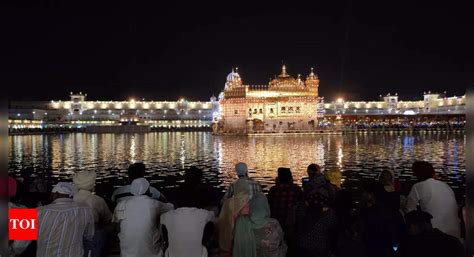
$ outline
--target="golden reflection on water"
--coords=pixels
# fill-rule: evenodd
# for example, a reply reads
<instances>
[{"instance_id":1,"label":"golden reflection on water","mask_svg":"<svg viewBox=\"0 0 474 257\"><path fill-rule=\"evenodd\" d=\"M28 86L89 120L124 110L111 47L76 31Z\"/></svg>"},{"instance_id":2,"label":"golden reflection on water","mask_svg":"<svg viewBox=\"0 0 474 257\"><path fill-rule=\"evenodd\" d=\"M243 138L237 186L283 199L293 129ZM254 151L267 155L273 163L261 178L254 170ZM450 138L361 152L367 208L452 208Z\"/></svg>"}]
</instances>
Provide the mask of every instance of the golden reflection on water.
<instances>
[{"instance_id":1,"label":"golden reflection on water","mask_svg":"<svg viewBox=\"0 0 474 257\"><path fill-rule=\"evenodd\" d=\"M96 170L99 180L106 178L113 183L124 183L124 180L112 180L124 177L129 164L138 161L145 162L149 170L149 179L159 186L171 185L182 180L183 169L193 165L204 168L206 182L218 186L226 185L235 179L233 168L238 161L246 162L250 170L250 175L268 187L273 184L277 167L289 167L293 172L295 181L300 182L301 178L306 175L306 167L311 163L317 163L324 168L339 167L342 171L345 186L355 188L359 179L376 176L378 172L385 168L391 169L404 180L411 180L411 164L416 159L424 159L433 163L440 176L456 189L461 190L464 185L465 159L465 136L461 134L371 134L319 135L255 136L214 136L206 132L166 132L162 133L132 134L87 134L39 135L9 136L9 171L18 172L24 168L33 166L39 171L43 170L51 171L56 179L69 179L74 172L87 169Z\"/></svg>"}]
</instances>

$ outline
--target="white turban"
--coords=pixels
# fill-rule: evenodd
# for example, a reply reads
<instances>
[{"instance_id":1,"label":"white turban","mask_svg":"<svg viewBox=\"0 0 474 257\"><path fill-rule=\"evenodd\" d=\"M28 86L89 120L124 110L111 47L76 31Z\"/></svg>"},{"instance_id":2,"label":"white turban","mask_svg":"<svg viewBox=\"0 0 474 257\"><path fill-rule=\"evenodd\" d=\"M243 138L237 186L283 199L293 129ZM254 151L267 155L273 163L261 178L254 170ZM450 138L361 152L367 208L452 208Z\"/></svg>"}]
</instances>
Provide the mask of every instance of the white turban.
<instances>
[{"instance_id":1,"label":"white turban","mask_svg":"<svg viewBox=\"0 0 474 257\"><path fill-rule=\"evenodd\" d=\"M248 170L247 165L245 163L241 162L240 162L236 164L235 168L236 172L239 177L244 176L247 174Z\"/></svg>"},{"instance_id":2,"label":"white turban","mask_svg":"<svg viewBox=\"0 0 474 257\"><path fill-rule=\"evenodd\" d=\"M71 198L74 194L74 187L71 183L65 182L58 182L60 183L56 184L52 190L53 193L57 193L67 195L69 195Z\"/></svg>"},{"instance_id":3,"label":"white turban","mask_svg":"<svg viewBox=\"0 0 474 257\"><path fill-rule=\"evenodd\" d=\"M131 193L136 196L138 195L142 195L146 193L149 187L150 183L144 178L138 178L134 180L133 180L131 184Z\"/></svg>"},{"instance_id":4,"label":"white turban","mask_svg":"<svg viewBox=\"0 0 474 257\"><path fill-rule=\"evenodd\" d=\"M74 175L73 180L73 182L77 189L81 189L89 191L91 191L94 189L96 178L96 173L93 171L84 171Z\"/></svg>"}]
</instances>

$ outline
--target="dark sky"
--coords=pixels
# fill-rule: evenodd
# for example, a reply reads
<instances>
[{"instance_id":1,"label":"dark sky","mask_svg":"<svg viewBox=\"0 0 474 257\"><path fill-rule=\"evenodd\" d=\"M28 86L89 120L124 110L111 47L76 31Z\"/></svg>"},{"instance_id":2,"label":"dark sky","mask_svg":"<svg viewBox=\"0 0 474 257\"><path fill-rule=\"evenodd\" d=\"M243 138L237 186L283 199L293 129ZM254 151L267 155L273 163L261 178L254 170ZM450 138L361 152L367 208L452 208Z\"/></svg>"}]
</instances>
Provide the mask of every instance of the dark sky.
<instances>
[{"instance_id":1,"label":"dark sky","mask_svg":"<svg viewBox=\"0 0 474 257\"><path fill-rule=\"evenodd\" d=\"M377 99L378 95L397 92L405 99L420 98L424 90L447 91L448 95L462 95L468 85L474 85L474 24L472 16L473 5L466 1L383 1L378 0L286 1L195 1L106 2L100 1L50 1L41 3L3 4L3 41L7 41L2 58L7 65L4 85L8 88L10 100L66 100L70 91L83 91L93 100L120 100L132 97L154 100L174 100L184 96L190 99L207 100L212 94L216 95L223 89L226 76L233 66L237 66L245 84L266 84L271 76L279 73L282 60L286 63L289 73L295 76L299 73L306 77L311 67L315 67L320 77L320 94L331 100L338 96L364 100Z\"/></svg>"}]
</instances>

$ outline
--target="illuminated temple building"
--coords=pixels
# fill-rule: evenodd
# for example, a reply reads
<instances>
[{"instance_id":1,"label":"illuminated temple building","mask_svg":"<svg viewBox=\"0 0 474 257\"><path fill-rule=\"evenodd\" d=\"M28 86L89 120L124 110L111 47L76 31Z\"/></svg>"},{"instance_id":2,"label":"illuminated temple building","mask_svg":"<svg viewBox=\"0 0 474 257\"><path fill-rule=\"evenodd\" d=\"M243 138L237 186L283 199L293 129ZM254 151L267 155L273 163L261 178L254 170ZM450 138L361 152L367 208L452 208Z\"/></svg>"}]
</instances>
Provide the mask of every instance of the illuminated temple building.
<instances>
[{"instance_id":1,"label":"illuminated temple building","mask_svg":"<svg viewBox=\"0 0 474 257\"><path fill-rule=\"evenodd\" d=\"M317 124L318 114L318 105L319 99L318 94L319 80L312 68L309 75L303 80L299 74L296 79L287 73L286 65L282 65L281 73L269 82L268 85L245 85L237 71L233 70L227 77L223 94L220 97L220 116L217 124L214 128L214 132L219 133L244 133L263 132L310 131L314 130Z\"/></svg>"},{"instance_id":2,"label":"illuminated temple building","mask_svg":"<svg viewBox=\"0 0 474 257\"><path fill-rule=\"evenodd\" d=\"M413 101L400 100L397 94L388 94L375 101L350 101L340 98L330 102L319 96L319 79L312 68L308 75L303 78L299 75L292 77L283 64L280 74L271 79L267 85L245 85L237 70L233 70L226 78L224 89L217 98L212 96L209 101L190 101L183 99L172 101L149 101L134 99L119 101L88 100L86 94L71 92L68 100L50 101L9 101L9 133L21 132L27 130L41 130L55 128L79 129L88 132L121 132L124 127L141 129L126 132L140 132L170 130L211 130L216 134L293 133L319 132L323 130L339 130L380 126L392 126L411 127L417 124L465 124L465 95L448 97L444 94L424 92L422 99Z\"/></svg>"}]
</instances>

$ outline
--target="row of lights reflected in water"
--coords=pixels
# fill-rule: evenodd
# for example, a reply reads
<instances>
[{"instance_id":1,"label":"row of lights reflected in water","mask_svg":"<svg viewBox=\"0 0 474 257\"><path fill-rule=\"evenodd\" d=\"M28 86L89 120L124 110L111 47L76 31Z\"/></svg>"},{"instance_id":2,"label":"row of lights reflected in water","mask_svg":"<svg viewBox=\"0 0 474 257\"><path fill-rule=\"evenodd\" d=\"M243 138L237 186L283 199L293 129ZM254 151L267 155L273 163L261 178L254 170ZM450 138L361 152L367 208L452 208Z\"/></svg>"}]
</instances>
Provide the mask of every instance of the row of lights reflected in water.
<instances>
[{"instance_id":1,"label":"row of lights reflected in water","mask_svg":"<svg viewBox=\"0 0 474 257\"><path fill-rule=\"evenodd\" d=\"M357 190L363 178L375 178L382 169L393 170L403 183L413 181L411 166L414 160L426 160L432 162L440 178L447 182L461 195L465 182L465 134L442 133L438 134L403 134L399 133L377 134L260 136L251 137L243 136L214 136L206 132L165 132L163 133L129 134L89 134L83 133L55 135L25 135L9 137L9 171L18 173L23 169L33 166L38 174L47 174L51 183L61 180L69 180L74 173L83 170L95 170L98 175L98 184L112 183L115 187L127 183L126 170L131 163L142 161L146 164L149 172L147 176L153 185L160 187L174 187L182 182L184 170L192 165L204 169L204 181L215 187L224 187L235 180L234 165L238 162L246 162L250 170L250 175L261 183L267 191L274 183L278 166L291 168L295 182L300 183L302 177L306 176L306 167L311 163L319 164L325 169L338 166L343 174L343 186Z\"/></svg>"}]
</instances>

